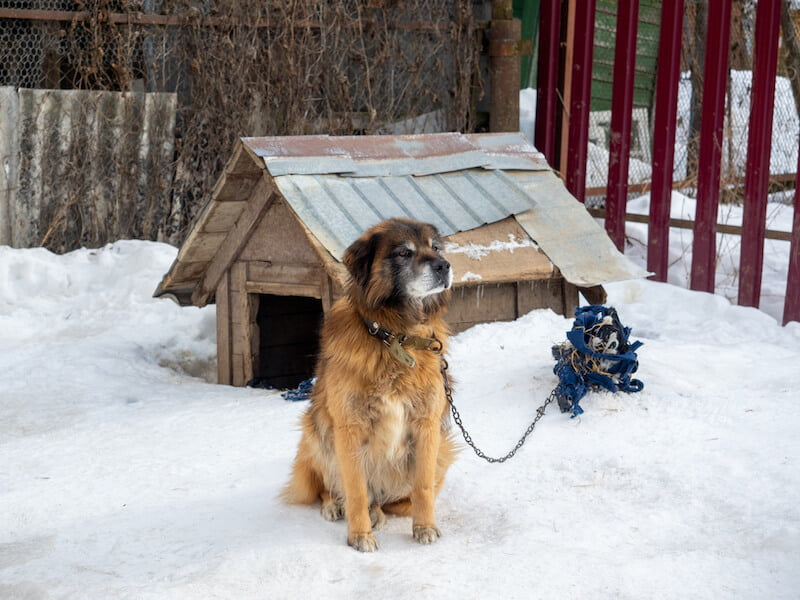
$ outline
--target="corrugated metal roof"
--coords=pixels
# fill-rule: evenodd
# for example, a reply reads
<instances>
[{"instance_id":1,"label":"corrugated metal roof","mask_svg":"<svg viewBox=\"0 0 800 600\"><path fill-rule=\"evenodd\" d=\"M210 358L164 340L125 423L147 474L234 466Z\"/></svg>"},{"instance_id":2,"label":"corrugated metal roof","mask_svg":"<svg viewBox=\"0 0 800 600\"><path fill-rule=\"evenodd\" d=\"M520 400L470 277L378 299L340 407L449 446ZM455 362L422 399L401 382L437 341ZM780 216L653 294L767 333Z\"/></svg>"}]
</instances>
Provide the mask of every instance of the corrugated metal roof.
<instances>
[{"instance_id":1,"label":"corrugated metal roof","mask_svg":"<svg viewBox=\"0 0 800 600\"><path fill-rule=\"evenodd\" d=\"M253 186L264 169L297 216L332 257L341 262L345 249L368 228L390 217L408 217L434 224L443 236L470 230L513 216L571 284L586 286L646 276L646 272L617 251L607 234L567 191L538 152L520 133L468 134L451 133L398 136L304 136L243 139L209 202L205 205L169 273L165 277L159 293L180 290L184 295L193 289L222 240L249 201Z\"/></svg>"},{"instance_id":2,"label":"corrugated metal roof","mask_svg":"<svg viewBox=\"0 0 800 600\"><path fill-rule=\"evenodd\" d=\"M395 217L409 217L434 224L443 236L478 227L536 207L533 198L519 189L514 181L501 171L471 169L425 176L363 177L349 177L336 174L308 175L287 175L276 177L276 183L283 196L306 225L335 258L341 260L345 249L365 230L385 219Z\"/></svg>"},{"instance_id":3,"label":"corrugated metal roof","mask_svg":"<svg viewBox=\"0 0 800 600\"><path fill-rule=\"evenodd\" d=\"M533 199L518 187L502 170L522 170L533 173L550 171L542 155L518 133L471 135L451 133L430 135L329 137L325 136L306 136L299 138L244 138L244 142L263 162L284 196L297 214L334 257L341 260L345 249L365 230L385 219L395 217L409 217L434 224L442 235L469 230L534 207Z\"/></svg>"},{"instance_id":4,"label":"corrugated metal roof","mask_svg":"<svg viewBox=\"0 0 800 600\"><path fill-rule=\"evenodd\" d=\"M548 168L541 154L519 133L481 135L443 134L431 135L330 138L325 136L302 138L300 149L290 138L253 139L251 148L264 162L282 194L312 233L337 260L341 260L347 247L366 229L390 217L407 217L429 222L444 236L472 229L513 215L571 283L584 286L647 275L616 250L607 235Z\"/></svg>"}]
</instances>

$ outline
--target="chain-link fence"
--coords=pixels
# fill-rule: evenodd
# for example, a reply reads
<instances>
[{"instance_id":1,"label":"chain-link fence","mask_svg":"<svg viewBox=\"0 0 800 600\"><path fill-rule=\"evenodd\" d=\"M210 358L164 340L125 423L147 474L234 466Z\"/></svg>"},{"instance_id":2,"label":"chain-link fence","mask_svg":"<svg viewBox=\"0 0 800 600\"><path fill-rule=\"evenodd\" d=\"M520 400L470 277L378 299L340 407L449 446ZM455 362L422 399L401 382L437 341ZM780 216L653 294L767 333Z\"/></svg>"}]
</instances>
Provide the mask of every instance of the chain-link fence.
<instances>
[{"instance_id":1,"label":"chain-link fence","mask_svg":"<svg viewBox=\"0 0 800 600\"><path fill-rule=\"evenodd\" d=\"M756 0L740 0L732 3L728 86L724 122L721 182L723 202L741 202L745 170L751 97ZM678 111L673 179L682 190L692 195L696 187L698 167L698 152L706 45L708 38L706 31L708 0L688 0L685 4ZM790 20L781 27L781 48L775 97L771 161L771 192L779 199L783 190L793 187L797 164L800 94L799 54L792 54L792 48L797 47L797 26ZM632 197L646 191L652 174L650 153L652 112L657 99L639 94L633 116L629 177ZM611 110L594 110L603 89L596 72L593 84L593 111L590 118L590 137L587 186L596 197L591 200L592 204L601 203L607 179L609 125ZM658 22L660 9L656 4L643 2L636 53L658 43L658 36L641 28L644 23ZM607 2L598 4L613 16L610 27L595 29L595 49L609 47L608 53L613 59L616 7ZM636 79L637 90L654 90L657 67L637 68ZM800 13L787 8L788 13L800 25Z\"/></svg>"},{"instance_id":2,"label":"chain-link fence","mask_svg":"<svg viewBox=\"0 0 800 600\"><path fill-rule=\"evenodd\" d=\"M723 202L739 202L742 196L742 186L746 165L752 79L756 2L752 0L733 2L728 85L725 110L721 184ZM703 64L707 40L706 23L708 2L695 0L686 4L686 22L682 58L683 75L680 84L674 181L682 181L690 190L697 179L698 152L703 83ZM796 35L796 30L783 28L773 115L773 130L770 169L772 176L772 192L778 192L793 184L797 163L800 98L792 84L792 79L798 76L794 63L795 59L788 50L797 41L786 38Z\"/></svg>"},{"instance_id":3,"label":"chain-link fence","mask_svg":"<svg viewBox=\"0 0 800 600\"><path fill-rule=\"evenodd\" d=\"M0 0L0 87L117 91L124 93L170 92L177 95L174 158L168 166L172 205L169 222L148 228L172 243L179 243L194 215L214 185L237 136L472 130L474 114L469 111L481 89L476 89L479 47L471 0L359 0L270 2L257 0L211 0L202 3L176 0L91 0L84 2L61 0ZM38 242L62 250L78 246L89 238L85 233L42 222ZM60 185L81 189L85 171L65 169ZM110 231L110 237L148 237L144 230ZM108 175L125 173L125 165L117 165ZM78 164L80 156L64 156L64 162Z\"/></svg>"}]
</instances>

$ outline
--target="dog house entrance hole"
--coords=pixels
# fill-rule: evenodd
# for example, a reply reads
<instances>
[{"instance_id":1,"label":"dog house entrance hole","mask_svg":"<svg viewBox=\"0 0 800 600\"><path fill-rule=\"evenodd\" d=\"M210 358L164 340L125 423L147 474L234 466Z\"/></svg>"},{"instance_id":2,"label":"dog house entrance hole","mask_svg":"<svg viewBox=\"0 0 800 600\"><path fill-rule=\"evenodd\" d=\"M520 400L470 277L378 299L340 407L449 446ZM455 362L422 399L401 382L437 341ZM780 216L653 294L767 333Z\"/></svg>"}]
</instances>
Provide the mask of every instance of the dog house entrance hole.
<instances>
[{"instance_id":1,"label":"dog house entrance hole","mask_svg":"<svg viewBox=\"0 0 800 600\"><path fill-rule=\"evenodd\" d=\"M312 376L319 347L319 333L323 315L322 303L318 298L259 294L258 299L257 323L259 334L259 353L254 365L254 374L257 385L281 389L294 388L302 381Z\"/></svg>"}]
</instances>

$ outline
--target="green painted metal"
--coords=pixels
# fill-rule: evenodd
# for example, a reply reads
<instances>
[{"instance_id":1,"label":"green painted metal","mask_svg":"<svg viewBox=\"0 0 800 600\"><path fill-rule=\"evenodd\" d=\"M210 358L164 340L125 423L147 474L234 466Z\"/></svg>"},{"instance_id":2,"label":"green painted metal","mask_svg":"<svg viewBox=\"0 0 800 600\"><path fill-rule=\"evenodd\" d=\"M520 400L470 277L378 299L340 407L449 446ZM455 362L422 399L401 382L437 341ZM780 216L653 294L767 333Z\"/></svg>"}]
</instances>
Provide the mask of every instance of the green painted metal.
<instances>
[{"instance_id":1,"label":"green painted metal","mask_svg":"<svg viewBox=\"0 0 800 600\"><path fill-rule=\"evenodd\" d=\"M611 110L614 57L616 36L616 18L617 4L616 0L597 0L595 27L591 111ZM656 66L657 62L661 5L660 0L641 0L640 5L636 51L636 73L634 85L634 106L639 107L651 108L655 86Z\"/></svg>"},{"instance_id":2,"label":"green painted metal","mask_svg":"<svg viewBox=\"0 0 800 600\"><path fill-rule=\"evenodd\" d=\"M536 88L536 72L538 41L538 34L540 10L540 0L513 0L513 14L514 18L520 19L522 31L521 39L532 41L533 50L531 56L521 56L521 72L520 89L531 88Z\"/></svg>"}]
</instances>

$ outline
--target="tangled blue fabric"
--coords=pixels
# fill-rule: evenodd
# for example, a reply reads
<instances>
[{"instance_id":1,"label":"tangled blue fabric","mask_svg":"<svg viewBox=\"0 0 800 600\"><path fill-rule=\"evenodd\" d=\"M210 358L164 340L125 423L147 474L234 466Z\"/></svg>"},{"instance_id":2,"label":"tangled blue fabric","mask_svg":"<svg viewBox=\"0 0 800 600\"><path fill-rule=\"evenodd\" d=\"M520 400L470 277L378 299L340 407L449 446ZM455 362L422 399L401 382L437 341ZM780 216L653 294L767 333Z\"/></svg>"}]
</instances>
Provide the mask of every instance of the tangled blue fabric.
<instances>
[{"instance_id":1,"label":"tangled blue fabric","mask_svg":"<svg viewBox=\"0 0 800 600\"><path fill-rule=\"evenodd\" d=\"M297 388L283 392L281 395L284 399L293 402L309 400L310 398L315 380L315 378L309 378L299 383Z\"/></svg>"},{"instance_id":2,"label":"tangled blue fabric","mask_svg":"<svg viewBox=\"0 0 800 600\"><path fill-rule=\"evenodd\" d=\"M567 334L567 342L552 347L553 355L557 362L553 370L560 380L554 392L562 412L572 411L574 417L584 412L578 403L590 389L601 387L611 391L639 392L645 385L639 380L630 377L638 368L637 350L643 343L638 341L629 344L630 328L622 326L615 308L599 305L576 307L573 328Z\"/></svg>"}]
</instances>

